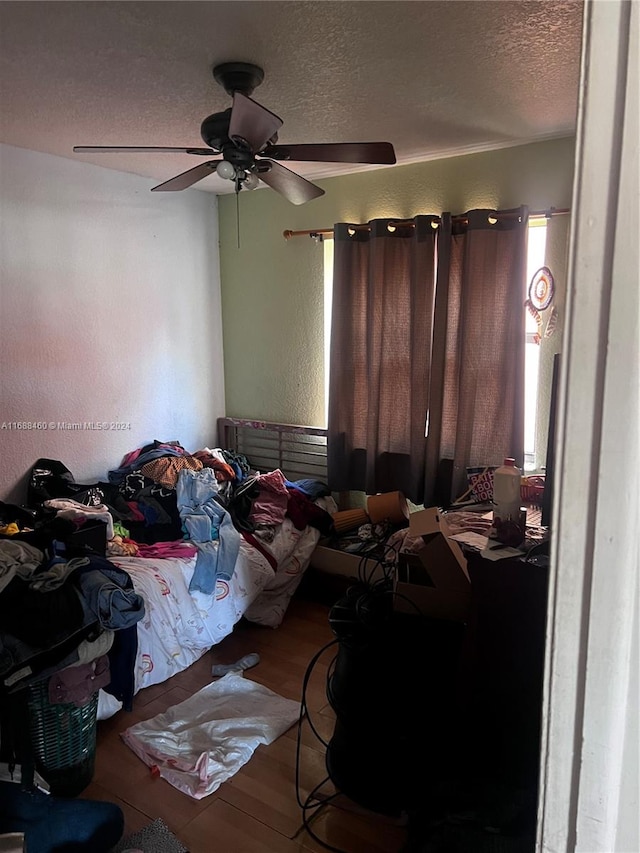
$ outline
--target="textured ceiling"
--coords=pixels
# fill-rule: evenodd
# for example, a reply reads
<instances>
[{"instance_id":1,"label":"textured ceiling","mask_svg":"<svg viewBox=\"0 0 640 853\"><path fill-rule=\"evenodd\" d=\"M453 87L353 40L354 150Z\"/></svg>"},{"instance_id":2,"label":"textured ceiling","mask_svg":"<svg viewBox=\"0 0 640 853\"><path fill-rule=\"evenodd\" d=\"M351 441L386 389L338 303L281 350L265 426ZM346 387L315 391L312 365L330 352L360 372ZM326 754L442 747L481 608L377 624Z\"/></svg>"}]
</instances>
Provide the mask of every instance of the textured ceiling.
<instances>
[{"instance_id":1,"label":"textured ceiling","mask_svg":"<svg viewBox=\"0 0 640 853\"><path fill-rule=\"evenodd\" d=\"M203 117L231 106L230 98L211 76L212 66L227 61L254 62L265 70L265 80L252 97L285 120L279 138L280 143L391 141L400 164L573 134L575 124L581 36L582 0L391 0L340 0L197 2L4 2L0 2L0 142L75 159L163 181L202 161L186 154L73 155L73 145L203 146L198 130ZM311 180L372 167L292 163L290 167ZM196 187L220 193L232 190L232 183L211 175Z\"/></svg>"}]
</instances>

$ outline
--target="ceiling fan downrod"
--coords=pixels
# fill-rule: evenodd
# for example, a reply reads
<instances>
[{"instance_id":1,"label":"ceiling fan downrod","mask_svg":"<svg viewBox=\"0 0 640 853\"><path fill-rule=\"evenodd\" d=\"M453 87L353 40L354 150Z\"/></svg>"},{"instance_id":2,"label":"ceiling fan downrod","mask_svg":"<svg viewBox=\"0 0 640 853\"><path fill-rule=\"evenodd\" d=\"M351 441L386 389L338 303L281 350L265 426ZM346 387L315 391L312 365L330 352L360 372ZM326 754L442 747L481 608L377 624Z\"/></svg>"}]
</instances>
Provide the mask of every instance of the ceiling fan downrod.
<instances>
[{"instance_id":1,"label":"ceiling fan downrod","mask_svg":"<svg viewBox=\"0 0 640 853\"><path fill-rule=\"evenodd\" d=\"M264 70L258 66L250 63L240 62L229 62L215 66L212 71L215 81L224 88L228 95L232 97L236 91L249 97L252 93L264 80Z\"/></svg>"}]
</instances>

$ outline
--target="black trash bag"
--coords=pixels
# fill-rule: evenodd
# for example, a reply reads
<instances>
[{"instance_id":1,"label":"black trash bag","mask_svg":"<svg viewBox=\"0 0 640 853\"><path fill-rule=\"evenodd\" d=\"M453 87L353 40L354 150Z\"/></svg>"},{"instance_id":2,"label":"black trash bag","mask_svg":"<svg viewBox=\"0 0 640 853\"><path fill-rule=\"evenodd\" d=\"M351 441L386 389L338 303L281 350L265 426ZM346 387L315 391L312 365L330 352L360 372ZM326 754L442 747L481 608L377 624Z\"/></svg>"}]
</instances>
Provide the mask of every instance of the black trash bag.
<instances>
[{"instance_id":1,"label":"black trash bag","mask_svg":"<svg viewBox=\"0 0 640 853\"><path fill-rule=\"evenodd\" d=\"M106 505L115 520L126 521L134 517L130 508L114 484L100 481L89 484L76 483L73 475L65 465L57 460L39 459L32 468L29 479L27 495L28 506L41 508L45 501L58 498L70 499L87 506L99 506ZM55 515L55 511L45 510L44 516L49 512Z\"/></svg>"},{"instance_id":2,"label":"black trash bag","mask_svg":"<svg viewBox=\"0 0 640 853\"><path fill-rule=\"evenodd\" d=\"M78 484L69 470L61 461L43 458L39 458L31 469L27 490L27 505L34 508L48 500L58 498L70 498L75 500L77 495L91 488L95 484Z\"/></svg>"},{"instance_id":3,"label":"black trash bag","mask_svg":"<svg viewBox=\"0 0 640 853\"><path fill-rule=\"evenodd\" d=\"M13 523L16 523L21 530L24 527L33 527L39 517L39 513L35 510L24 506L8 503L0 501L0 527Z\"/></svg>"}]
</instances>

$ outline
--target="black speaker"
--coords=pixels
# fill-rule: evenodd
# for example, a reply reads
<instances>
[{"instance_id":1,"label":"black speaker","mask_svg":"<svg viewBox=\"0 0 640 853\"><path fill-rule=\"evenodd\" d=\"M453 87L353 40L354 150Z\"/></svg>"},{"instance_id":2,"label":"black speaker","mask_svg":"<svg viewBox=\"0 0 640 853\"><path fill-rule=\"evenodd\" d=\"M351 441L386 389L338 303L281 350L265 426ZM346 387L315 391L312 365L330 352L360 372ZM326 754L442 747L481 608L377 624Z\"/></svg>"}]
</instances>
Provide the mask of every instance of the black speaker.
<instances>
[{"instance_id":1,"label":"black speaker","mask_svg":"<svg viewBox=\"0 0 640 853\"><path fill-rule=\"evenodd\" d=\"M450 739L458 655L463 625L393 612L393 595L355 586L330 612L331 627L340 641L334 665L327 680L327 698L336 715L334 732L327 749L326 761L328 774L338 789L363 807L389 815L398 815L418 801L440 773Z\"/></svg>"}]
</instances>

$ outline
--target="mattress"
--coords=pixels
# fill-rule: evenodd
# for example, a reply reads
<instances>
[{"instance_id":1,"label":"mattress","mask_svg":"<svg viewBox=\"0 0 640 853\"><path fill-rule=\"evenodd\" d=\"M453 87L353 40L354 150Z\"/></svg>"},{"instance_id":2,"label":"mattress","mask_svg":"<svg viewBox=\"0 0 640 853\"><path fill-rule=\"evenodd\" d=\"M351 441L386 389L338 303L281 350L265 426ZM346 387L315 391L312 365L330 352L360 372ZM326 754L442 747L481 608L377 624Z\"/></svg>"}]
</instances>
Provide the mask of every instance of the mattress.
<instances>
[{"instance_id":1,"label":"mattress","mask_svg":"<svg viewBox=\"0 0 640 853\"><path fill-rule=\"evenodd\" d=\"M206 595L198 591L188 592L197 557L184 558L159 558L110 556L110 560L129 574L136 590L145 600L145 616L138 624L138 647L134 672L135 692L163 681L184 670L230 633L241 617L275 629L281 622L290 600L298 586L321 534L314 527L297 530L289 518L276 528L272 542L257 541L258 547L243 538L232 577L229 581L218 580L213 595ZM121 709L121 702L100 690L98 719L106 719ZM331 498L320 498L316 502L331 513L336 505Z\"/></svg>"}]
</instances>

